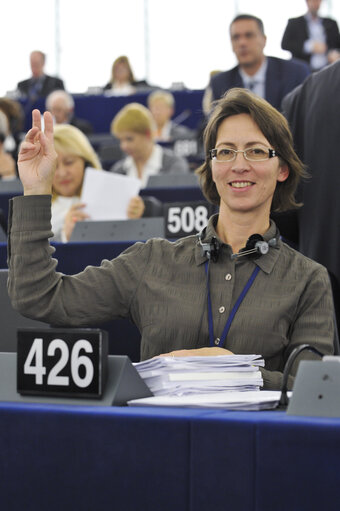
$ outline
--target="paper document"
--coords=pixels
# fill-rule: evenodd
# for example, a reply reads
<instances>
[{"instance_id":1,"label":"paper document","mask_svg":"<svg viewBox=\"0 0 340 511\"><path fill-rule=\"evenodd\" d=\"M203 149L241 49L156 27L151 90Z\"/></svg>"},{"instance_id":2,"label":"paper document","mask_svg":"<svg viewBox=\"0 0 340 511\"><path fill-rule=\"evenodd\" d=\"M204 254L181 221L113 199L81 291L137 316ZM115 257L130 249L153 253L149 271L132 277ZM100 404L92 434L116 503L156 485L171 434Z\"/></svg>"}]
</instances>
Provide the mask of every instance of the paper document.
<instances>
[{"instance_id":1,"label":"paper document","mask_svg":"<svg viewBox=\"0 0 340 511\"><path fill-rule=\"evenodd\" d=\"M126 176L106 171L103 171L87 167L85 173L81 197L80 201L86 204L84 211L90 216L90 220L122 220L127 219L127 210L129 202L133 196L138 195L141 184L139 179Z\"/></svg>"},{"instance_id":2,"label":"paper document","mask_svg":"<svg viewBox=\"0 0 340 511\"><path fill-rule=\"evenodd\" d=\"M196 394L181 396L168 396L168 395L145 398L128 401L128 406L165 406L169 407L212 408L231 410L259 410L276 408L281 396L281 391L260 391L238 392L218 392L214 393L202 394Z\"/></svg>"},{"instance_id":3,"label":"paper document","mask_svg":"<svg viewBox=\"0 0 340 511\"><path fill-rule=\"evenodd\" d=\"M192 394L222 391L258 391L263 384L263 379L259 367L264 366L264 360L258 355L222 355L224 356L186 357L156 357L133 365L155 396L183 396Z\"/></svg>"}]
</instances>

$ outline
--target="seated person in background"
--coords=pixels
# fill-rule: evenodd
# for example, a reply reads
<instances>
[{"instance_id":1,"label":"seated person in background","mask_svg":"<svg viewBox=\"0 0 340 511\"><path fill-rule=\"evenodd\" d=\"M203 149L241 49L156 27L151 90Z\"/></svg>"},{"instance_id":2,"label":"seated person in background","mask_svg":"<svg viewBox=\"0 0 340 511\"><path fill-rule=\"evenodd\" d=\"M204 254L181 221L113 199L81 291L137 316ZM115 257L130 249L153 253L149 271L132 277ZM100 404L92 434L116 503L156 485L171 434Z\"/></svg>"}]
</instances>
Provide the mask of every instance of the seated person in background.
<instances>
[{"instance_id":1,"label":"seated person in background","mask_svg":"<svg viewBox=\"0 0 340 511\"><path fill-rule=\"evenodd\" d=\"M86 120L75 117L74 112L74 108L75 106L73 97L70 94L63 90L52 91L47 97L46 100L46 109L51 112L52 115L56 124L69 124L74 126L81 130L85 135L89 135L93 133L93 128L90 122Z\"/></svg>"},{"instance_id":2,"label":"seated person in background","mask_svg":"<svg viewBox=\"0 0 340 511\"><path fill-rule=\"evenodd\" d=\"M38 98L47 96L52 91L65 88L62 80L56 77L53 77L45 74L44 69L46 59L46 55L40 51L33 51L30 55L30 63L32 74L31 78L18 83L17 88L20 94L23 98L27 98L30 105L34 103Z\"/></svg>"},{"instance_id":3,"label":"seated person in background","mask_svg":"<svg viewBox=\"0 0 340 511\"><path fill-rule=\"evenodd\" d=\"M52 229L55 240L65 242L69 241L76 222L88 218L84 211L85 204L80 203L80 198L84 175L85 167L89 166L97 169L101 168L100 162L90 143L84 134L78 128L65 124L55 125L54 132L54 143L57 156L57 163L52 185ZM138 218L142 216L144 209L144 204L142 199L138 196L131 199L127 213L128 218Z\"/></svg>"},{"instance_id":4,"label":"seated person in background","mask_svg":"<svg viewBox=\"0 0 340 511\"><path fill-rule=\"evenodd\" d=\"M5 179L14 179L16 176L16 168L15 161L11 155L5 151L4 144L6 138L8 134L8 121L6 116L4 112L0 110L0 178Z\"/></svg>"},{"instance_id":5,"label":"seated person in background","mask_svg":"<svg viewBox=\"0 0 340 511\"><path fill-rule=\"evenodd\" d=\"M211 109L212 95L211 88L207 87L204 92L202 100L202 105L203 113L204 113L206 117L210 115ZM209 82L210 84L212 78L216 75L221 73L223 71L219 70L212 70L209 74Z\"/></svg>"},{"instance_id":6,"label":"seated person in background","mask_svg":"<svg viewBox=\"0 0 340 511\"><path fill-rule=\"evenodd\" d=\"M253 15L243 14L235 17L230 26L230 36L232 47L238 62L237 66L227 71L215 75L211 78L210 83L204 97L204 107L207 111L208 104L222 97L227 90L234 87L242 87L247 88L265 99L275 108L279 109L284 96L303 81L310 73L309 67L305 62L282 59L265 55L264 50L266 43L266 38L262 20Z\"/></svg>"},{"instance_id":7,"label":"seated person in background","mask_svg":"<svg viewBox=\"0 0 340 511\"><path fill-rule=\"evenodd\" d=\"M82 326L124 317L134 322L141 331L141 358L146 359L163 354L178 356L199 355L260 354L265 359L265 368L261 368L265 389L280 389L284 365L291 350L307 342L324 353L333 353L334 330L332 293L326 269L284 244L270 215L271 210L285 210L296 206L294 195L304 167L294 152L292 138L285 118L264 100L246 90L234 89L218 102L208 122L204 137L206 160L199 170L202 188L208 200L219 205L219 213L212 216L200 234L186 237L174 242L159 238L137 243L111 261L104 260L99 268L91 266L74 276L57 273L48 239L50 235L50 209L55 153L53 145L53 120L47 111L44 115L45 133L41 131L40 111L33 110L33 125L21 147L18 164L25 195L13 198L10 203L10 240L8 289L13 306L24 315L60 326ZM248 239L256 233L256 239L265 242L268 252L245 254L241 248L251 245L254 249L254 238ZM303 352L299 358L314 358L313 354ZM289 388L294 383L290 375Z\"/></svg>"},{"instance_id":8,"label":"seated person in background","mask_svg":"<svg viewBox=\"0 0 340 511\"><path fill-rule=\"evenodd\" d=\"M4 143L4 147L5 151L11 154L15 160L17 160L18 152L19 145L24 137L23 129L24 123L25 118L23 109L20 102L14 100L6 97L0 97L0 111L4 112L7 118L8 122L8 133L5 139Z\"/></svg>"},{"instance_id":9,"label":"seated person in background","mask_svg":"<svg viewBox=\"0 0 340 511\"><path fill-rule=\"evenodd\" d=\"M126 56L119 56L113 63L112 67L111 78L104 88L104 91L110 92L110 94L115 95L127 95L134 94L137 89L146 89L151 88L145 80L140 81L136 81L134 77L132 69L129 61Z\"/></svg>"},{"instance_id":10,"label":"seated person in background","mask_svg":"<svg viewBox=\"0 0 340 511\"><path fill-rule=\"evenodd\" d=\"M336 21L330 18L323 18L317 15L321 4L321 0L306 0L308 10L305 15L295 18L289 19L282 40L281 45L282 49L290 51L293 57L304 60L309 63L312 70L315 71L319 70L328 64L334 62L340 58L340 35L338 26Z\"/></svg>"},{"instance_id":11,"label":"seated person in background","mask_svg":"<svg viewBox=\"0 0 340 511\"><path fill-rule=\"evenodd\" d=\"M111 123L111 131L113 135L119 139L121 148L128 156L114 164L111 171L134 177L138 177L142 183L142 187L146 186L149 176L157 174L168 173L176 174L189 172L189 167L187 161L183 158L175 155L173 151L156 144L153 138L154 123L150 111L145 107L138 103L130 103L120 110Z\"/></svg>"},{"instance_id":12,"label":"seated person in background","mask_svg":"<svg viewBox=\"0 0 340 511\"><path fill-rule=\"evenodd\" d=\"M148 96L147 104L155 122L155 128L153 134L156 141L173 141L187 139L192 139L194 136L194 132L187 127L177 123L171 120L174 114L175 108L175 100L173 95L169 92L161 90L156 90Z\"/></svg>"}]
</instances>

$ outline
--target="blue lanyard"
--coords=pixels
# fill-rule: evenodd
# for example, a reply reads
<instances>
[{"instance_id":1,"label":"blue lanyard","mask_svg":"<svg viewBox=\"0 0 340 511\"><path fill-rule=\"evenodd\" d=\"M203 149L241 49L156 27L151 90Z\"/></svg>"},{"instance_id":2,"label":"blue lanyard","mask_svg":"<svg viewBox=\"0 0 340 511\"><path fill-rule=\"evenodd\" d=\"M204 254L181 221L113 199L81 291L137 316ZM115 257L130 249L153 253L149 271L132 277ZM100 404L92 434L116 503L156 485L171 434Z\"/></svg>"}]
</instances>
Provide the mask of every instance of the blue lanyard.
<instances>
[{"instance_id":1,"label":"blue lanyard","mask_svg":"<svg viewBox=\"0 0 340 511\"><path fill-rule=\"evenodd\" d=\"M210 288L209 261L206 261L205 266L205 270L207 277L207 289L208 311L208 320L209 332L210 346L212 347L216 346L223 347L230 328L235 315L240 305L254 281L260 269L257 265L251 275L248 281L243 289L230 313L223 331L219 341L218 345L215 344L214 339L213 318L211 301Z\"/></svg>"}]
</instances>

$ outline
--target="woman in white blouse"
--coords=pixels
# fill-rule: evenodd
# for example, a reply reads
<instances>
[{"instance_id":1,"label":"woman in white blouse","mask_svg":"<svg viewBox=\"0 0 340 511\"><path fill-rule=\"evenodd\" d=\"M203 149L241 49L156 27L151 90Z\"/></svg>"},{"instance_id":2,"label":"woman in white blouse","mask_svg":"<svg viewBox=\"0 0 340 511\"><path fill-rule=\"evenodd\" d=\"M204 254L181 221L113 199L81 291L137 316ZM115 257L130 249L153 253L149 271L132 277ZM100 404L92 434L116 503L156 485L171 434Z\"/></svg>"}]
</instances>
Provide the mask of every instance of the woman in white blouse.
<instances>
[{"instance_id":1,"label":"woman in white blouse","mask_svg":"<svg viewBox=\"0 0 340 511\"><path fill-rule=\"evenodd\" d=\"M182 157L178 156L171 150L155 143L154 138L154 121L150 111L144 106L138 103L130 103L121 109L112 121L111 128L111 133L120 140L120 146L127 156L112 166L111 171L139 178L141 181L142 188L146 186L149 176L157 174L170 173L189 173L189 166L187 161Z\"/></svg>"}]
</instances>

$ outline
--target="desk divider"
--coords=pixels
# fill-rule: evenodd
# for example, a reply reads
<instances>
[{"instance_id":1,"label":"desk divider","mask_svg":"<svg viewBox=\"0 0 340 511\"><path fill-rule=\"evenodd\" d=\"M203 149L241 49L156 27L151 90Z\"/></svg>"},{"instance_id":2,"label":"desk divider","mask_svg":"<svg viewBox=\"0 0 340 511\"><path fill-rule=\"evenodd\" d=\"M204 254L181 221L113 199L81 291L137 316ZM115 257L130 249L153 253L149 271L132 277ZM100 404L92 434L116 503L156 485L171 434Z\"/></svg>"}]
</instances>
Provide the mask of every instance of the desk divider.
<instances>
[{"instance_id":1,"label":"desk divider","mask_svg":"<svg viewBox=\"0 0 340 511\"><path fill-rule=\"evenodd\" d=\"M136 370L127 356L108 356L108 365L107 380L104 393L101 399L74 398L46 397L42 397L34 395L30 396L23 396L18 393L16 389L16 371L17 357L16 353L0 353L0 401L5 401L25 403L36 403L91 406L122 406L126 405L128 400L149 397L153 395Z\"/></svg>"}]
</instances>

